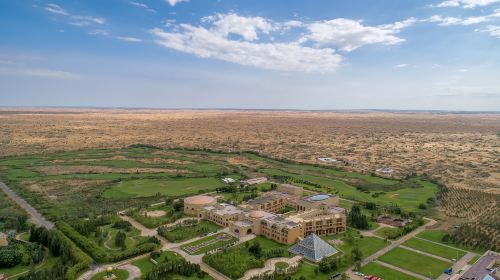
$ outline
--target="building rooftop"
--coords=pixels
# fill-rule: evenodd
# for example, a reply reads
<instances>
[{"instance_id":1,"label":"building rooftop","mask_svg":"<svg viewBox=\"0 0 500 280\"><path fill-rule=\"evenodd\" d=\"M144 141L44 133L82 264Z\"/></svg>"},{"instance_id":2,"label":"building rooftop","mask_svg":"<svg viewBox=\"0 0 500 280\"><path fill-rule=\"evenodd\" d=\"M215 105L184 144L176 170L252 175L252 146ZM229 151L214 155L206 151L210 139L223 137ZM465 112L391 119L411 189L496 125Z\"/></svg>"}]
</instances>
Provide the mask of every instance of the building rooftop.
<instances>
[{"instance_id":1,"label":"building rooftop","mask_svg":"<svg viewBox=\"0 0 500 280\"><path fill-rule=\"evenodd\" d=\"M305 238L294 245L289 249L291 253L304 256L307 259L314 262L319 262L324 258L332 255L339 252L329 244L315 234L310 234Z\"/></svg>"},{"instance_id":2,"label":"building rooftop","mask_svg":"<svg viewBox=\"0 0 500 280\"><path fill-rule=\"evenodd\" d=\"M488 251L458 279L463 280L480 280L489 279L500 280L500 254L492 251Z\"/></svg>"},{"instance_id":3,"label":"building rooftop","mask_svg":"<svg viewBox=\"0 0 500 280\"><path fill-rule=\"evenodd\" d=\"M330 194L318 194L310 196L303 198L308 201L315 202L322 201L328 199L332 197Z\"/></svg>"},{"instance_id":4,"label":"building rooftop","mask_svg":"<svg viewBox=\"0 0 500 280\"><path fill-rule=\"evenodd\" d=\"M216 200L214 197L203 195L198 195L196 196L187 197L184 199L184 203L194 205L199 205L208 204L216 202Z\"/></svg>"}]
</instances>

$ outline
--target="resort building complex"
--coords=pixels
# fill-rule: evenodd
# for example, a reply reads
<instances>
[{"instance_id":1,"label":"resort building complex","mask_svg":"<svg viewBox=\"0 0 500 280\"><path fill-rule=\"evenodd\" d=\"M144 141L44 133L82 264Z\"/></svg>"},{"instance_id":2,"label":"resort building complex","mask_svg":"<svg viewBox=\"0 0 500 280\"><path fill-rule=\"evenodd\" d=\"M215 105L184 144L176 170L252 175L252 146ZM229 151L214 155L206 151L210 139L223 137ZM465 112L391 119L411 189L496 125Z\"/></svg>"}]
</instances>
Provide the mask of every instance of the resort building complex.
<instances>
[{"instance_id":1,"label":"resort building complex","mask_svg":"<svg viewBox=\"0 0 500 280\"><path fill-rule=\"evenodd\" d=\"M224 203L218 203L214 197L201 195L184 198L184 211L186 215L194 216L211 221L223 227L228 227L231 232L241 237L251 234L261 235L280 243L287 244L293 244L311 234L326 235L339 233L346 231L346 218L345 209L338 207L338 198L328 194L320 194L304 197L302 188L284 184L278 186L277 190L264 193L261 197L249 201L239 206L235 206ZM286 207L296 210L286 214L277 214Z\"/></svg>"}]
</instances>

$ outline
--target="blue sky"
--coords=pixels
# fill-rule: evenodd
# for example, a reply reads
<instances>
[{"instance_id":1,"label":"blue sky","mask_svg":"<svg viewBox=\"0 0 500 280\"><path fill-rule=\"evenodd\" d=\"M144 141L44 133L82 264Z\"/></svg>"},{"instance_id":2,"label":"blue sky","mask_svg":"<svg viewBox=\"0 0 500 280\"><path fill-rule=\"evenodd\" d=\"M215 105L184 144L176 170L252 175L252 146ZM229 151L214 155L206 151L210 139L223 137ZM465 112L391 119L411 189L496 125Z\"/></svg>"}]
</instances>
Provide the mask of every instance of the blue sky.
<instances>
[{"instance_id":1,"label":"blue sky","mask_svg":"<svg viewBox=\"0 0 500 280\"><path fill-rule=\"evenodd\" d=\"M26 1L0 1L0 106L59 106L189 108L312 109L500 110L500 0L450 0L414 1L388 0L314 1L282 0L265 1L191 0L129 0L88 1L24 0Z\"/></svg>"}]
</instances>

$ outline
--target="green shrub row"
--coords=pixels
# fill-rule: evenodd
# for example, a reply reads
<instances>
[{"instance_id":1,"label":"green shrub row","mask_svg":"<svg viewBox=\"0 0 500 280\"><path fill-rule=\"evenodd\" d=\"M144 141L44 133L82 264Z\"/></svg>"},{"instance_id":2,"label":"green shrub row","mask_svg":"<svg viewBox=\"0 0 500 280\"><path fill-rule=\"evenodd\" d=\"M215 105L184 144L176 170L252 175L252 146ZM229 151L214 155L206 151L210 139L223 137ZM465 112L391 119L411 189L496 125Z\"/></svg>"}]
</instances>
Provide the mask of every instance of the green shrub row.
<instances>
[{"instance_id":1,"label":"green shrub row","mask_svg":"<svg viewBox=\"0 0 500 280\"><path fill-rule=\"evenodd\" d=\"M97 245L94 241L90 240L78 232L74 229L68 224L64 222L57 222L57 228L63 232L67 237L73 241L86 252L95 260L102 263L114 262L155 250L157 248L158 244L152 242L146 243L141 244L133 248L128 249L124 251L115 253L115 252L108 253L102 248Z\"/></svg>"}]
</instances>

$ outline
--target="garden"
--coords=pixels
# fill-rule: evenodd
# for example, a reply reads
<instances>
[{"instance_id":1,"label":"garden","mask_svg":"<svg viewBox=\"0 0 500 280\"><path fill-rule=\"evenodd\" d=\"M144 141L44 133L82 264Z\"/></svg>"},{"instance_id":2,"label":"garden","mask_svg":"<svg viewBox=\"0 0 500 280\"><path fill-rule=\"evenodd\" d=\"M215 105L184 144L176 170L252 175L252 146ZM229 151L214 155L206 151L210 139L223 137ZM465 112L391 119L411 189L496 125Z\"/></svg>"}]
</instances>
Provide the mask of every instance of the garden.
<instances>
[{"instance_id":1,"label":"garden","mask_svg":"<svg viewBox=\"0 0 500 280\"><path fill-rule=\"evenodd\" d=\"M289 246L277 243L261 236L258 236L254 239L230 248L225 248L214 253L208 254L203 257L204 262L223 274L233 279L237 279L243 276L247 270L264 266L264 262L268 259L278 257L289 257L288 248Z\"/></svg>"},{"instance_id":2,"label":"garden","mask_svg":"<svg viewBox=\"0 0 500 280\"><path fill-rule=\"evenodd\" d=\"M156 228L163 225L173 223L184 216L183 209L183 200L174 200L167 197L163 199L164 201L157 204L152 205L144 205L134 208L129 209L125 213L126 215L131 217L135 220L140 223L144 226L148 228Z\"/></svg>"},{"instance_id":3,"label":"garden","mask_svg":"<svg viewBox=\"0 0 500 280\"><path fill-rule=\"evenodd\" d=\"M187 219L189 220L184 220L180 223L170 226L163 226L158 228L158 234L163 237L167 239L168 241L176 243L191 239L196 237L206 235L215 232L221 228L219 226L209 221L200 221L197 219Z\"/></svg>"},{"instance_id":4,"label":"garden","mask_svg":"<svg viewBox=\"0 0 500 280\"><path fill-rule=\"evenodd\" d=\"M191 255L197 255L228 247L231 246L237 242L237 238L233 237L233 236L226 233L216 233L218 234L211 235L192 242L181 246L182 250Z\"/></svg>"}]
</instances>

